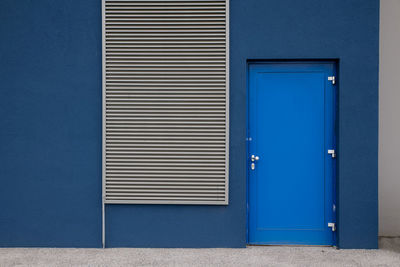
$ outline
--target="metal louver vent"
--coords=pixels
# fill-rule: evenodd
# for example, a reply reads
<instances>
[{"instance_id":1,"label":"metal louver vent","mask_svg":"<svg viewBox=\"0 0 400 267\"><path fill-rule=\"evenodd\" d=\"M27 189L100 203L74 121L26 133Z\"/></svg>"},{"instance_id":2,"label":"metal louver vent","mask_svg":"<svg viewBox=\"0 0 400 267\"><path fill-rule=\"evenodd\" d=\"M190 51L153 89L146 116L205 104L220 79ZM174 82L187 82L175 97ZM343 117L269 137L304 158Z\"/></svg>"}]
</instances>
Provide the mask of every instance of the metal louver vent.
<instances>
[{"instance_id":1,"label":"metal louver vent","mask_svg":"<svg viewBox=\"0 0 400 267\"><path fill-rule=\"evenodd\" d=\"M228 204L228 51L228 1L224 0L103 0L103 182L103 203L150 204Z\"/></svg>"}]
</instances>

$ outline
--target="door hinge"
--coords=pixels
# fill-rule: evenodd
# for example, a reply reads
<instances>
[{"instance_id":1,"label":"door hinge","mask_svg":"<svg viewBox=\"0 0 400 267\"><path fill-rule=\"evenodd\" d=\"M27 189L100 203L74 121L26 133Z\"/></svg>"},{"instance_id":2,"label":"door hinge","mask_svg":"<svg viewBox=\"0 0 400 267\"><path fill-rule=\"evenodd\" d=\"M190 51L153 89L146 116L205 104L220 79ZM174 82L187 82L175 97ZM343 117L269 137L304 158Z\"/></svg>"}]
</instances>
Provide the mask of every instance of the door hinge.
<instances>
[{"instance_id":1,"label":"door hinge","mask_svg":"<svg viewBox=\"0 0 400 267\"><path fill-rule=\"evenodd\" d=\"M336 82L335 76L330 76L329 75L328 80L332 82L333 86Z\"/></svg>"},{"instance_id":2,"label":"door hinge","mask_svg":"<svg viewBox=\"0 0 400 267\"><path fill-rule=\"evenodd\" d=\"M336 158L336 154L334 149L330 149L328 150L328 154L329 154L333 157L331 158Z\"/></svg>"},{"instance_id":3,"label":"door hinge","mask_svg":"<svg viewBox=\"0 0 400 267\"><path fill-rule=\"evenodd\" d=\"M335 230L336 232L336 224L334 223L328 223L328 227L330 227L334 233Z\"/></svg>"}]
</instances>

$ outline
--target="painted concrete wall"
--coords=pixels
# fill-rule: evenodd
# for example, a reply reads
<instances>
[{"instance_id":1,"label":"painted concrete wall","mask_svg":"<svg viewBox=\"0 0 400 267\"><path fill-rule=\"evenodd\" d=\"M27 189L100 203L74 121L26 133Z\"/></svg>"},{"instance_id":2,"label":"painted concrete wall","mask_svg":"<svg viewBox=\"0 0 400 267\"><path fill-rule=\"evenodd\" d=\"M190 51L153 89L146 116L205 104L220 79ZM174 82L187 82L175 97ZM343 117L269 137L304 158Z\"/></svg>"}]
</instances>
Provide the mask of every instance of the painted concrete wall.
<instances>
[{"instance_id":1,"label":"painted concrete wall","mask_svg":"<svg viewBox=\"0 0 400 267\"><path fill-rule=\"evenodd\" d=\"M343 248L376 248L378 231L378 74L379 48L379 0L353 0L331 1L309 0L230 0L230 85L230 206L209 207L205 206L198 207L126 205L108 205L107 210L107 246L146 246L159 247L194 246L198 247L211 246L221 247L226 246L245 247L246 207L246 110L247 81L246 73L249 60L260 59L311 59L331 59L339 61L338 98L338 185L338 245Z\"/></svg>"},{"instance_id":2,"label":"painted concrete wall","mask_svg":"<svg viewBox=\"0 0 400 267\"><path fill-rule=\"evenodd\" d=\"M338 149L337 166L338 190L338 243L341 248L376 248L378 231L378 78L379 44L379 0L351 0L331 1L309 0L270 0L266 1L254 0L231 0L231 99L231 152L234 156L231 160L231 173L235 177L246 175L245 152L246 88L246 67L249 59L339 59L338 86ZM246 188L243 179L239 185Z\"/></svg>"},{"instance_id":3,"label":"painted concrete wall","mask_svg":"<svg viewBox=\"0 0 400 267\"><path fill-rule=\"evenodd\" d=\"M1 0L0 5L0 81L0 183L0 246L101 247L101 0L95 0L19 0ZM255 59L332 59L339 61L338 182L338 222L339 246L343 248L377 248L377 221L378 77L378 44L379 0L351 0L331 1L309 0L231 0L231 25L230 158L230 206L118 205L107 205L107 246L160 247L244 247L246 243L246 74L248 60Z\"/></svg>"},{"instance_id":4,"label":"painted concrete wall","mask_svg":"<svg viewBox=\"0 0 400 267\"><path fill-rule=\"evenodd\" d=\"M101 126L102 115L101 110L102 99L101 84L101 0L74 1L34 0L0 0L0 7L0 71L0 201L0 246L79 247L101 247L101 155L102 151Z\"/></svg>"},{"instance_id":5,"label":"painted concrete wall","mask_svg":"<svg viewBox=\"0 0 400 267\"><path fill-rule=\"evenodd\" d=\"M380 33L380 70L379 101L380 107L379 144L379 206L380 210L379 214L380 220L379 234L382 236L400 236L400 66L400 0L381 0Z\"/></svg>"}]
</instances>

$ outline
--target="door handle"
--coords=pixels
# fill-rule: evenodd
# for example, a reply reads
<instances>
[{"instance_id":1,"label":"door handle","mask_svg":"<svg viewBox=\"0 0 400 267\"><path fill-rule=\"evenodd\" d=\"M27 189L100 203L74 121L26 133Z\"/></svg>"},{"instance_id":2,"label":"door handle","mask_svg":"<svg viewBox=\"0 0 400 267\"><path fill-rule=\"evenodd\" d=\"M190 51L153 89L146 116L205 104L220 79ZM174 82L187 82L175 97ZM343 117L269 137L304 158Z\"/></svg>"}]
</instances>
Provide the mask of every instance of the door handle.
<instances>
[{"instance_id":1,"label":"door handle","mask_svg":"<svg viewBox=\"0 0 400 267\"><path fill-rule=\"evenodd\" d=\"M251 155L251 161L254 162L259 160L260 159L259 156Z\"/></svg>"},{"instance_id":2,"label":"door handle","mask_svg":"<svg viewBox=\"0 0 400 267\"><path fill-rule=\"evenodd\" d=\"M259 156L251 155L250 159L251 161L251 166L250 164L251 170L255 170L255 162L257 162L260 158Z\"/></svg>"}]
</instances>

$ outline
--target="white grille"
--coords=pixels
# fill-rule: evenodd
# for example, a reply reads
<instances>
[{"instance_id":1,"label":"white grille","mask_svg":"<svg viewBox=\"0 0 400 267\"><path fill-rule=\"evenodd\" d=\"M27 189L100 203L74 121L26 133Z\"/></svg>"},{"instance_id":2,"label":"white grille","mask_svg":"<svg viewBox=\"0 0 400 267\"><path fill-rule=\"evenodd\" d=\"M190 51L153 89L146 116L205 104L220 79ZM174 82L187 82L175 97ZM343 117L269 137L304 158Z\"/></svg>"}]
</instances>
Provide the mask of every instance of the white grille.
<instances>
[{"instance_id":1,"label":"white grille","mask_svg":"<svg viewBox=\"0 0 400 267\"><path fill-rule=\"evenodd\" d=\"M178 204L228 204L228 196L228 37L227 0L103 0L103 112L104 116L103 157L103 191L105 203Z\"/></svg>"}]
</instances>

